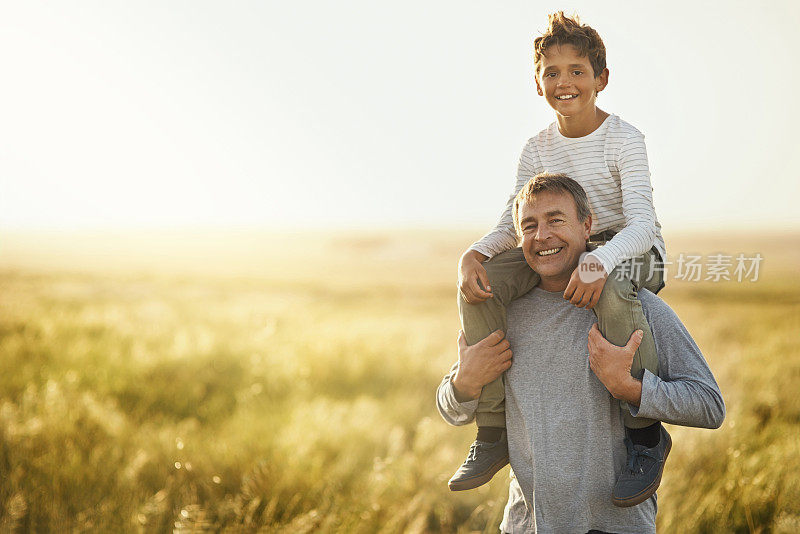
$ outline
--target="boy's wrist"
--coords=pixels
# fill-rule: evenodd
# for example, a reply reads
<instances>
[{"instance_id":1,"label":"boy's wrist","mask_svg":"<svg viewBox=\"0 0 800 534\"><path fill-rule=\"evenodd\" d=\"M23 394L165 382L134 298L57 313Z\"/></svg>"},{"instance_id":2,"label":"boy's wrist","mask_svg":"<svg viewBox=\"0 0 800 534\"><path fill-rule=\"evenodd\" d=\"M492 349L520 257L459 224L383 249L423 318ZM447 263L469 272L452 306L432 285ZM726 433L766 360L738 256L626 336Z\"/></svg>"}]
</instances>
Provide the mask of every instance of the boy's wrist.
<instances>
[{"instance_id":1,"label":"boy's wrist","mask_svg":"<svg viewBox=\"0 0 800 534\"><path fill-rule=\"evenodd\" d=\"M474 259L481 263L487 260L488 256L485 255L478 251L474 249L468 249L461 258L466 259Z\"/></svg>"},{"instance_id":2,"label":"boy's wrist","mask_svg":"<svg viewBox=\"0 0 800 534\"><path fill-rule=\"evenodd\" d=\"M589 261L598 264L602 269L607 278L610 275L609 266L602 256L602 253L597 255L596 251L601 247L596 247L596 248L589 250L585 257L584 256L584 261Z\"/></svg>"}]
</instances>

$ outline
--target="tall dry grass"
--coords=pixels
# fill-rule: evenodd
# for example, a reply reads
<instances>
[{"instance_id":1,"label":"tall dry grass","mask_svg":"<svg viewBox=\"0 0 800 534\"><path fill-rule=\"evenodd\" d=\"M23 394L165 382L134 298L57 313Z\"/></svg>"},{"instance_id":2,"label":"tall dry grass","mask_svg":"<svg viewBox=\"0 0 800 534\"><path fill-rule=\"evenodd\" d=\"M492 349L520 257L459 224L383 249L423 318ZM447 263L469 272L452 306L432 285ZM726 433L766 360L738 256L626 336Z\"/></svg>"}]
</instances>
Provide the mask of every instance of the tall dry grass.
<instances>
[{"instance_id":1,"label":"tall dry grass","mask_svg":"<svg viewBox=\"0 0 800 534\"><path fill-rule=\"evenodd\" d=\"M455 259L472 235L464 233L401 232L363 236L331 235L186 235L12 236L3 243L0 277L0 529L5 531L182 532L496 532L505 502L508 479L499 475L487 488L451 495L445 483L472 440L472 429L451 429L439 419L434 407L434 389L454 358L458 325L454 302ZM715 372L728 406L727 422L717 431L671 428L675 442L659 497L659 527L662 532L800 532L800 358L800 278L796 271L797 235L783 239L722 241L712 236L668 239L673 252L761 252L765 258L759 283L671 283L662 295L688 326Z\"/></svg>"}]
</instances>

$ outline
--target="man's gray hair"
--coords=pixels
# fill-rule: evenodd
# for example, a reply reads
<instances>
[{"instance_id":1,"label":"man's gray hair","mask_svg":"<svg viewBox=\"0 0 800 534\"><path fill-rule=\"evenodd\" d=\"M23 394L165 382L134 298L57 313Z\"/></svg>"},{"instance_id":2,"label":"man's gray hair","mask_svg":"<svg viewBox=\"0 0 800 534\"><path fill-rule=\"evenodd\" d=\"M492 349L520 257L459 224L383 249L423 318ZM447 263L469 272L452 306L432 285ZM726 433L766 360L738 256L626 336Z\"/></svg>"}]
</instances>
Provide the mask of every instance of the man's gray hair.
<instances>
[{"instance_id":1,"label":"man's gray hair","mask_svg":"<svg viewBox=\"0 0 800 534\"><path fill-rule=\"evenodd\" d=\"M517 235L522 236L519 215L519 211L523 203L530 203L536 194L547 191L569 193L573 198L576 205L578 218L582 223L592 214L587 194L580 184L563 173L549 173L543 172L530 179L515 197L512 212L514 225Z\"/></svg>"}]
</instances>

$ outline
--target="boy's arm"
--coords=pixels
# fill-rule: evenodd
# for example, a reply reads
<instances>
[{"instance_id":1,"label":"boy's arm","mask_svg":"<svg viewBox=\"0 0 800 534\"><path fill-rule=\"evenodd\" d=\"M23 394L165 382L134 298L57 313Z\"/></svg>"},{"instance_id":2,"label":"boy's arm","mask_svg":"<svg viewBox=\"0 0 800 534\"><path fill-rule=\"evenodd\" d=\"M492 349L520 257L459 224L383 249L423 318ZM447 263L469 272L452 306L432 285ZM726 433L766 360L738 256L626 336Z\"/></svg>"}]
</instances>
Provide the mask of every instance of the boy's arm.
<instances>
[{"instance_id":1,"label":"boy's arm","mask_svg":"<svg viewBox=\"0 0 800 534\"><path fill-rule=\"evenodd\" d=\"M512 212L514 200L517 193L531 178L537 174L535 160L535 147L532 139L527 142L522 151L519 161L515 186L497 223L492 230L468 248L474 250L490 259L500 253L518 246L518 240L514 226Z\"/></svg>"},{"instance_id":2,"label":"boy's arm","mask_svg":"<svg viewBox=\"0 0 800 534\"><path fill-rule=\"evenodd\" d=\"M627 138L620 149L618 165L622 195L622 209L627 225L609 241L592 253L602 264L608 275L615 267L627 259L637 257L650 250L655 241L657 231L655 211L653 204L652 189L644 137L640 132L636 131Z\"/></svg>"}]
</instances>

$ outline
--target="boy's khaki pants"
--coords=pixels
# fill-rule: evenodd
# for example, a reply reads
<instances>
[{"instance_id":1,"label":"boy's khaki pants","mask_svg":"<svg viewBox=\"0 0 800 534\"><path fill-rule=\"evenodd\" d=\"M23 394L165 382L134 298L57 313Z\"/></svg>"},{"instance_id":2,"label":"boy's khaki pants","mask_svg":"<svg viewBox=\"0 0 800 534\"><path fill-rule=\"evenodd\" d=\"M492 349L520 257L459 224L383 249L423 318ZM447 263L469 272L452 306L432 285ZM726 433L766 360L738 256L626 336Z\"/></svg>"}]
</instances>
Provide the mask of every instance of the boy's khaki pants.
<instances>
[{"instance_id":1,"label":"boy's khaki pants","mask_svg":"<svg viewBox=\"0 0 800 534\"><path fill-rule=\"evenodd\" d=\"M607 279L599 300L593 309L598 319L599 330L608 341L617 346L625 346L635 330L640 329L645 333L639 348L635 353L631 369L632 376L641 380L644 368L657 375L658 362L652 333L643 313L637 293L642 286L656 294L664 285L659 255L654 246L650 251L617 267ZM507 331L507 321L506 308L511 301L525 294L539 283L540 277L527 264L522 249L518 247L495 256L484 264L492 289L493 298L474 305L466 302L459 290L458 301L459 312L467 344L472 346L496 330ZM504 383L502 376L483 387L476 413L477 426L505 427ZM625 403L621 403L625 427L642 428L650 425L657 421L632 416ZM589 250L602 243L590 243Z\"/></svg>"}]
</instances>

